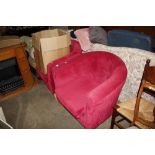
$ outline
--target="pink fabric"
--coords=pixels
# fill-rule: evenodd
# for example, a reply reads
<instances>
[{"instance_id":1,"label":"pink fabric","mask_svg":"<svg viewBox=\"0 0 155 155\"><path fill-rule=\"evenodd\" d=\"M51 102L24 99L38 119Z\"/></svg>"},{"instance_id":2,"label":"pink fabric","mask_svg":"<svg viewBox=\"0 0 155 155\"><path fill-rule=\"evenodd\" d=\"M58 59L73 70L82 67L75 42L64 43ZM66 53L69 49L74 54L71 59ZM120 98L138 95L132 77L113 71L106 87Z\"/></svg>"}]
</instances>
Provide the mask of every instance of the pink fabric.
<instances>
[{"instance_id":1,"label":"pink fabric","mask_svg":"<svg viewBox=\"0 0 155 155\"><path fill-rule=\"evenodd\" d=\"M74 32L74 33L76 36L81 46L82 50L86 51L89 50L92 44L90 41L89 36L89 28L85 28L83 29L79 29Z\"/></svg>"},{"instance_id":2,"label":"pink fabric","mask_svg":"<svg viewBox=\"0 0 155 155\"><path fill-rule=\"evenodd\" d=\"M42 75L42 77L51 92L56 93L57 97L62 105L86 128L95 128L103 122L109 117L111 116L113 106L117 103L118 97L123 86L125 82L127 74L127 70L125 65L121 59L115 55L111 53L100 51L86 53L82 54L81 49L78 42L72 42L72 52L67 56L57 60L49 64L48 65L48 75Z\"/></svg>"}]
</instances>

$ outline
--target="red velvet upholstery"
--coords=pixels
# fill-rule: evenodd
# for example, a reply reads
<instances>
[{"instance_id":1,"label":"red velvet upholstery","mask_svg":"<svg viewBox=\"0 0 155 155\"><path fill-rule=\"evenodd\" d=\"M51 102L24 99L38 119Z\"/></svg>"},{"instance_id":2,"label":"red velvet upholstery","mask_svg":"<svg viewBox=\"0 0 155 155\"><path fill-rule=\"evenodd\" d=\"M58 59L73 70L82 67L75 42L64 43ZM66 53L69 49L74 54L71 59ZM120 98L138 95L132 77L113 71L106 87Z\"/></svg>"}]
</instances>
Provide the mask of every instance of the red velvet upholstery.
<instances>
[{"instance_id":1,"label":"red velvet upholstery","mask_svg":"<svg viewBox=\"0 0 155 155\"><path fill-rule=\"evenodd\" d=\"M62 61L62 65L65 60L67 60L67 61L73 58L82 53L82 50L78 41L74 40L71 40L71 47L70 47L71 49L70 54L64 57L54 61L48 64L47 69L47 74L45 74L40 70L37 68L36 69L37 72L41 78L45 83L50 91L53 93L55 92L55 87L53 79L53 75L55 68L56 64L61 64Z\"/></svg>"},{"instance_id":2,"label":"red velvet upholstery","mask_svg":"<svg viewBox=\"0 0 155 155\"><path fill-rule=\"evenodd\" d=\"M58 66L56 68L53 76L55 85L55 92L57 96L60 101L85 128L95 128L104 121L111 115L113 105L116 104L119 95L126 78L127 72L126 68L124 64L121 59L114 55L110 53L106 52L93 52L89 53L83 54L74 58L70 61L66 61L66 64Z\"/></svg>"},{"instance_id":3,"label":"red velvet upholstery","mask_svg":"<svg viewBox=\"0 0 155 155\"><path fill-rule=\"evenodd\" d=\"M92 52L81 54L80 52L63 58L56 61L48 65L48 74L52 77L48 77L48 81L50 79L54 89L53 90L56 94L60 102L85 128L95 128L108 118L112 113L112 108L116 103L121 90L125 82L127 74L127 70L122 60L118 57L113 54L106 52L101 52Z\"/></svg>"}]
</instances>

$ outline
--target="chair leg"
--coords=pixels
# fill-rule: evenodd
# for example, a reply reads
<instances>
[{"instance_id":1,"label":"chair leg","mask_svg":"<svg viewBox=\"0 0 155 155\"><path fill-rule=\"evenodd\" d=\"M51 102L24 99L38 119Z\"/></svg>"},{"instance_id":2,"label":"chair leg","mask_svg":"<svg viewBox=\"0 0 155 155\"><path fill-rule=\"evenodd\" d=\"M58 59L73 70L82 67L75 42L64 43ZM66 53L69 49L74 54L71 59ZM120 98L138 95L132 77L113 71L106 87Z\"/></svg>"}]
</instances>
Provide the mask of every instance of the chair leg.
<instances>
[{"instance_id":1,"label":"chair leg","mask_svg":"<svg viewBox=\"0 0 155 155\"><path fill-rule=\"evenodd\" d=\"M113 109L113 112L112 117L110 129L113 129L115 124L115 119L118 115L117 111L114 107Z\"/></svg>"}]
</instances>

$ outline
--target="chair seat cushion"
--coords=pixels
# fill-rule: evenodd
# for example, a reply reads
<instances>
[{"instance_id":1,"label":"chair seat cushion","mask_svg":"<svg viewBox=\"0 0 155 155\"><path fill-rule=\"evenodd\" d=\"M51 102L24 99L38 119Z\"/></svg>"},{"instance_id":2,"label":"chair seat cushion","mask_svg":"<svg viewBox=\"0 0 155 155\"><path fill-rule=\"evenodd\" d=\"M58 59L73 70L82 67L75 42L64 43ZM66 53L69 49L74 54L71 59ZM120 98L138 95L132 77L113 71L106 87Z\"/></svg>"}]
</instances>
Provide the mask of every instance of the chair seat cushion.
<instances>
[{"instance_id":1,"label":"chair seat cushion","mask_svg":"<svg viewBox=\"0 0 155 155\"><path fill-rule=\"evenodd\" d=\"M155 106L154 104L142 98L140 102L139 112L139 116L145 120L149 121L153 121L154 119L153 113L153 109ZM129 112L126 113L130 112L131 115L131 112L133 116L134 107L135 109L136 98L133 99L131 99L124 101L123 100L120 104L119 102L119 108L120 106L119 110L120 112L125 110Z\"/></svg>"}]
</instances>

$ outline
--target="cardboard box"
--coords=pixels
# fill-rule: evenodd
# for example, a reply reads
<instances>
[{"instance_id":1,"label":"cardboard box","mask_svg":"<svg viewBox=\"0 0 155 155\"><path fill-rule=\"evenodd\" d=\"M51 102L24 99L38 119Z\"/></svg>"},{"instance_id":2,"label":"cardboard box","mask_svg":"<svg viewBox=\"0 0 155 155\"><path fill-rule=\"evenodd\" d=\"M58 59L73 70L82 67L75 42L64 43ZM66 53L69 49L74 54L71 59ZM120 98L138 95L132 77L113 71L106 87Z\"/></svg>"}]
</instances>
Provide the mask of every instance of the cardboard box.
<instances>
[{"instance_id":1,"label":"cardboard box","mask_svg":"<svg viewBox=\"0 0 155 155\"><path fill-rule=\"evenodd\" d=\"M36 66L43 71L46 75L47 71L47 67L48 63L52 62L52 61L62 57L68 54L69 54L70 50L70 46L71 42L70 37L68 33L62 30L58 29L53 29L55 30L46 30L35 33L32 34L32 43L35 50L34 54L36 63Z\"/></svg>"}]
</instances>

